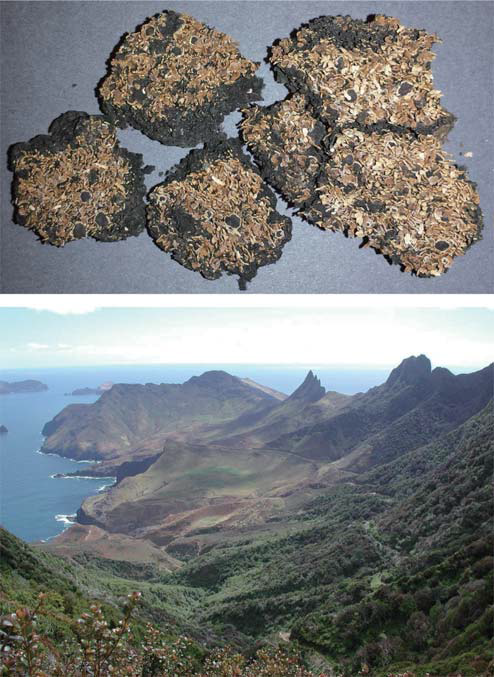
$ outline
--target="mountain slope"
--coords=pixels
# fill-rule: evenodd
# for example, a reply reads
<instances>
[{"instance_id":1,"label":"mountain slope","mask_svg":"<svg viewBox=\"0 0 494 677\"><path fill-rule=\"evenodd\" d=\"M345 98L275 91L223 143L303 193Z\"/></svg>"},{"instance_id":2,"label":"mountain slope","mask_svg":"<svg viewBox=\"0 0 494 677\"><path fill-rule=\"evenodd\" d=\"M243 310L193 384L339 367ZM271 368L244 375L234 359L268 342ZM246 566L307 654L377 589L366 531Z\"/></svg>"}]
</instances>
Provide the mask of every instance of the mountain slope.
<instances>
[{"instance_id":1,"label":"mountain slope","mask_svg":"<svg viewBox=\"0 0 494 677\"><path fill-rule=\"evenodd\" d=\"M111 489L85 500L78 514L78 520L90 524L95 524L109 531L145 537L160 545L166 545L172 553L178 546L175 540L206 527L236 528L235 526L261 523L285 506L285 497L312 478L317 479L318 465L294 454L260 449L249 450L211 445L205 446L188 443L168 442L163 453L145 472L124 479ZM196 542L193 538L188 547L193 549Z\"/></svg>"},{"instance_id":2,"label":"mountain slope","mask_svg":"<svg viewBox=\"0 0 494 677\"><path fill-rule=\"evenodd\" d=\"M43 433L46 437L41 451L79 459L103 459L118 458L140 445L149 437L159 441L149 444L151 449L162 449L164 437L168 434L188 433L196 427L234 418L245 412L263 408L279 401L276 397L225 372L209 371L198 377L194 377L183 384L140 385L116 384L93 404L79 404L69 405L44 427Z\"/></svg>"},{"instance_id":3,"label":"mountain slope","mask_svg":"<svg viewBox=\"0 0 494 677\"><path fill-rule=\"evenodd\" d=\"M224 424L213 426L205 432L207 439L219 444L231 444L236 446L249 448L254 447L270 446L270 441L277 438L280 434L294 431L310 422L314 423L326 419L339 409L351 399L349 396L334 392L326 392L313 372L309 371L304 381L291 395L280 404L252 414L247 414Z\"/></svg>"},{"instance_id":4,"label":"mountain slope","mask_svg":"<svg viewBox=\"0 0 494 677\"><path fill-rule=\"evenodd\" d=\"M389 465L388 480L379 481L377 468L362 478L362 485L343 484L294 509L282 510L275 521L260 527L249 527L219 542L212 533L210 543L175 575L177 581L206 591L207 606L203 607L202 620L225 628L230 624L252 637L272 636L281 631L323 654L338 670L354 677L365 663L375 675L411 671L417 675L487 675L492 646L492 501L491 488L494 429L492 403L453 432L443 434L438 441L411 452L400 470L397 460ZM409 492L402 496L401 487L411 479Z\"/></svg>"},{"instance_id":5,"label":"mountain slope","mask_svg":"<svg viewBox=\"0 0 494 677\"><path fill-rule=\"evenodd\" d=\"M257 388L266 393L272 396L276 399L280 401L284 401L288 397L286 394L276 390L264 385L258 383L249 378L242 378L241 381L245 384Z\"/></svg>"},{"instance_id":6,"label":"mountain slope","mask_svg":"<svg viewBox=\"0 0 494 677\"><path fill-rule=\"evenodd\" d=\"M396 462L390 465L389 483L381 479L381 486L395 487L394 499L389 508L374 519L369 526L375 541L397 553L397 562L385 562L382 570L374 575L375 591L362 594L345 607L336 599L327 602L317 611L298 621L294 629L294 636L336 657L349 658L354 668L364 661L380 674L392 663L403 671L418 662L423 664L421 673L474 675L491 674L488 667L492 653L492 606L493 540L491 526L494 512L491 487L494 444L494 420L491 400L485 410L439 442L437 451L430 445L414 452L400 468ZM414 489L400 501L401 488L412 468L416 471L419 466L430 468L414 483ZM375 470L367 479L378 477Z\"/></svg>"}]
</instances>

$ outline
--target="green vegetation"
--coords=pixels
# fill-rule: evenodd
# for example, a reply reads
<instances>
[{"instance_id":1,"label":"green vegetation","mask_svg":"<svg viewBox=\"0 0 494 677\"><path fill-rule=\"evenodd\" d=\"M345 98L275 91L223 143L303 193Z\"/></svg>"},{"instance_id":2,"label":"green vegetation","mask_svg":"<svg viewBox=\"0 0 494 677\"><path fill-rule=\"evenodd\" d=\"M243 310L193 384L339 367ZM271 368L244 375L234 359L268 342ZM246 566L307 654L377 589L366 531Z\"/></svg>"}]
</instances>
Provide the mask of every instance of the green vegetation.
<instances>
[{"instance_id":1,"label":"green vegetation","mask_svg":"<svg viewBox=\"0 0 494 677\"><path fill-rule=\"evenodd\" d=\"M175 585L167 586L158 581L159 571L151 565L146 566L107 560L80 555L75 559L68 560L33 548L3 529L0 530L0 614L9 614L20 608L27 607L32 609L36 606L39 595L43 595L43 607L50 614L48 633L52 639L58 641L66 636L70 619L87 611L95 602L111 620L116 621L121 614L119 610L124 599L136 590L143 594L138 620L143 624L147 621L166 623L172 620L179 631L189 630L188 618L202 597L200 591Z\"/></svg>"},{"instance_id":2,"label":"green vegetation","mask_svg":"<svg viewBox=\"0 0 494 677\"><path fill-rule=\"evenodd\" d=\"M302 510L280 516L270 529L245 531L241 536L220 542L170 577L175 581L206 592L199 617L203 623L211 623L220 636L230 626L255 639L287 630L303 646L315 649L346 674L355 675L364 663L376 676L390 670L412 670L419 674L444 675L451 674L474 675L488 674L492 651L492 538L489 532L493 514L491 487L494 429L490 406L459 429L385 467L382 474L390 478L383 488L376 470L359 477L359 485L342 485L304 505ZM409 477L408 491L402 491L405 479Z\"/></svg>"},{"instance_id":3,"label":"green vegetation","mask_svg":"<svg viewBox=\"0 0 494 677\"><path fill-rule=\"evenodd\" d=\"M0 643L3 659L1 669L1 675L36 677L105 677L109 675L136 677L266 677L317 677L304 668L298 655L293 649L284 650L272 647L260 649L249 658L228 647L206 653L187 637L171 638L148 623L144 635L136 636L133 630L132 615L140 597L139 593L132 593L123 608L123 616L117 624L108 621L98 606L94 604L71 625L72 637L64 642L62 647L56 648L46 635L40 634L37 624L40 618L45 619L51 615L44 607L44 596L40 597L34 610L21 608L3 620Z\"/></svg>"},{"instance_id":4,"label":"green vegetation","mask_svg":"<svg viewBox=\"0 0 494 677\"><path fill-rule=\"evenodd\" d=\"M403 675L410 677L485 677L493 675L493 587L492 484L494 436L492 401L485 406L485 371L458 378L417 358L421 364L397 368L385 384L338 406L330 422L287 433L292 449L311 439L312 449L324 450L325 435L334 432L333 451L356 440L347 464L308 460L288 450L173 443L144 471L125 479L109 494L101 494L85 502L87 513L106 527L93 532L93 542L113 553L135 547L166 553L162 560L114 561L84 550L86 526L59 547L72 554L69 560L55 556L57 544L35 549L0 530L0 612L8 622L0 636L8 651L12 675L100 675L258 677L305 677L313 674L340 677ZM277 419L271 402L265 419L281 421L280 411L292 408L288 399L279 406ZM260 413L242 418L244 428L264 418Z\"/></svg>"},{"instance_id":5,"label":"green vegetation","mask_svg":"<svg viewBox=\"0 0 494 677\"><path fill-rule=\"evenodd\" d=\"M148 581L137 583L130 578L134 573L137 580L146 572L139 566L90 558L80 563L68 561L36 550L2 529L0 533L0 569L2 574L0 592L0 675L16 677L104 677L110 675L140 677L192 677L312 677L312 673L305 668L295 647L281 648L269 645L240 654L233 644L219 646L218 637L202 635L198 628L193 629L194 637L184 633L184 626L165 610L192 609L197 603L197 594L194 590L162 585L153 578L159 573L147 566ZM136 583L146 592L128 592L129 586ZM121 578L124 572L129 578Z\"/></svg>"}]
</instances>

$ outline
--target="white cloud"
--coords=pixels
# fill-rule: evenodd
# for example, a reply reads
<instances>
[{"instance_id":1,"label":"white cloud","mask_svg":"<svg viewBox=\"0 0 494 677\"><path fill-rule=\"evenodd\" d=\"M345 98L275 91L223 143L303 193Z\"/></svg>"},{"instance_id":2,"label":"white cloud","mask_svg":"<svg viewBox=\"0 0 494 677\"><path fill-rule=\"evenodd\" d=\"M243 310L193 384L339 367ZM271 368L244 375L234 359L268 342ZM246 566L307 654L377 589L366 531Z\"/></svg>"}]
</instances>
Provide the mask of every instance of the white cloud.
<instances>
[{"instance_id":1,"label":"white cloud","mask_svg":"<svg viewBox=\"0 0 494 677\"><path fill-rule=\"evenodd\" d=\"M48 350L52 347L48 344L44 344L35 342L29 342L28 341L27 346L28 349L33 351Z\"/></svg>"},{"instance_id":2,"label":"white cloud","mask_svg":"<svg viewBox=\"0 0 494 677\"><path fill-rule=\"evenodd\" d=\"M90 300L79 300L76 302L69 296L63 300L56 299L52 300L39 301L32 305L30 304L26 307L39 311L46 311L62 315L82 315L94 312L100 307Z\"/></svg>"},{"instance_id":3,"label":"white cloud","mask_svg":"<svg viewBox=\"0 0 494 677\"><path fill-rule=\"evenodd\" d=\"M211 326L170 325L156 327L154 333L123 333L116 340L75 344L68 349L58 348L54 351L68 353L79 362L98 364L149 364L153 363L174 364L196 363L209 364L249 363L254 364L323 364L393 366L409 355L427 354L434 366L484 366L493 360L492 342L483 339L472 340L464 336L446 333L436 328L416 327L391 313L382 313L377 317L359 315L341 316L310 312L295 318L283 316L277 313Z\"/></svg>"},{"instance_id":4,"label":"white cloud","mask_svg":"<svg viewBox=\"0 0 494 677\"><path fill-rule=\"evenodd\" d=\"M246 308L237 300L236 308L199 308L185 308L133 311L137 304L134 297L124 297L126 312L106 312L107 300L96 296L97 304L89 297L72 297L38 300L36 310L69 311L75 307L81 312L80 298L87 312L100 307L99 312L92 316L60 320L53 316L33 314L36 324L23 326L19 336L11 336L4 350L15 353L23 363L54 365L111 364L256 364L357 365L394 366L409 355L425 353L436 366L475 368L493 362L492 333L492 310L470 312L468 308L453 310L440 307L432 309L404 309L398 306L348 308L342 305L336 308L314 307Z\"/></svg>"},{"instance_id":5,"label":"white cloud","mask_svg":"<svg viewBox=\"0 0 494 677\"><path fill-rule=\"evenodd\" d=\"M321 309L360 310L363 306L368 309L406 309L435 308L439 306L442 310L474 307L494 311L494 298L487 294L464 295L454 294L442 296L439 304L437 295L402 295L370 294L363 297L359 295L303 295L303 302L298 294L254 294L245 296L230 294L177 295L173 294L56 294L48 295L26 294L8 294L1 297L0 307L12 307L46 311L64 315L76 315L90 313L102 308L210 308L219 309L223 308L246 309L252 308L285 309L292 310L298 307L306 309Z\"/></svg>"}]
</instances>

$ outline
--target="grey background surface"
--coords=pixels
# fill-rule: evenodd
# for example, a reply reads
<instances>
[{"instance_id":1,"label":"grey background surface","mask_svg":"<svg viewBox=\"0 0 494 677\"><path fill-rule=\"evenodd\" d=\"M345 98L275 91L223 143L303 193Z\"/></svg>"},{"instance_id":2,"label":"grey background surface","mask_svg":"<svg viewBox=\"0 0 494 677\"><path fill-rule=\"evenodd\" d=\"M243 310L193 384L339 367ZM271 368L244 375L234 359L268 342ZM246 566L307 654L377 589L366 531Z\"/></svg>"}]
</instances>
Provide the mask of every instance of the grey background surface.
<instances>
[{"instance_id":1,"label":"grey background surface","mask_svg":"<svg viewBox=\"0 0 494 677\"><path fill-rule=\"evenodd\" d=\"M12 223L10 196L11 175L5 166L8 145L45 132L53 119L69 109L99 113L94 87L106 71L105 61L121 36L154 13L167 9L185 12L235 37L246 57L263 62L267 47L277 38L284 37L303 22L323 14L350 14L355 18L364 18L371 13L383 13L398 17L404 24L438 33L444 42L434 48L437 55L433 68L436 86L444 92L443 105L459 118L446 146L460 164L467 164L471 178L478 183L485 223L484 238L454 263L451 270L441 278L421 279L404 273L371 250L359 248L360 240L320 231L295 217L293 238L276 264L262 268L245 293L482 293L494 291L493 193L492 188L493 139L492 114L494 104L492 83L494 11L493 2L304 2L282 0L272 1L118 2L1 2L2 73L1 96L2 193L1 216L1 291L12 293L238 293L236 278L227 276L212 282L182 267L155 246L146 233L126 241L110 244L87 240L70 243L63 249L41 244L33 233ZM131 150L143 153L145 161L156 166L156 171L147 177L148 188L161 180L157 173L168 169L189 151L152 142L137 131L128 129L119 133L122 142ZM265 79L264 104L283 98L286 88L275 83L267 64L262 64L259 74ZM234 135L239 114L231 114L225 128ZM471 151L474 157L463 159L459 153ZM280 212L290 213L279 200Z\"/></svg>"}]
</instances>

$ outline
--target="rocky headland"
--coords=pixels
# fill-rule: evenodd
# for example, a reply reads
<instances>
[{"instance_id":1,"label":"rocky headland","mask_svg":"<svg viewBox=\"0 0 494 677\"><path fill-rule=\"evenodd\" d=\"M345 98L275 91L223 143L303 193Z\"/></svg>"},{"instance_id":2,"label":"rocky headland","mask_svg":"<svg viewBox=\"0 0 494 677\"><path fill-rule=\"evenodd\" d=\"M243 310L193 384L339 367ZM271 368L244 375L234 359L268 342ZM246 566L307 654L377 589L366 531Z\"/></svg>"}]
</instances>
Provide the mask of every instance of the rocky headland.
<instances>
[{"instance_id":1,"label":"rocky headland","mask_svg":"<svg viewBox=\"0 0 494 677\"><path fill-rule=\"evenodd\" d=\"M14 382L0 381L0 395L5 394L26 393L47 391L49 386L37 380L24 380Z\"/></svg>"}]
</instances>

